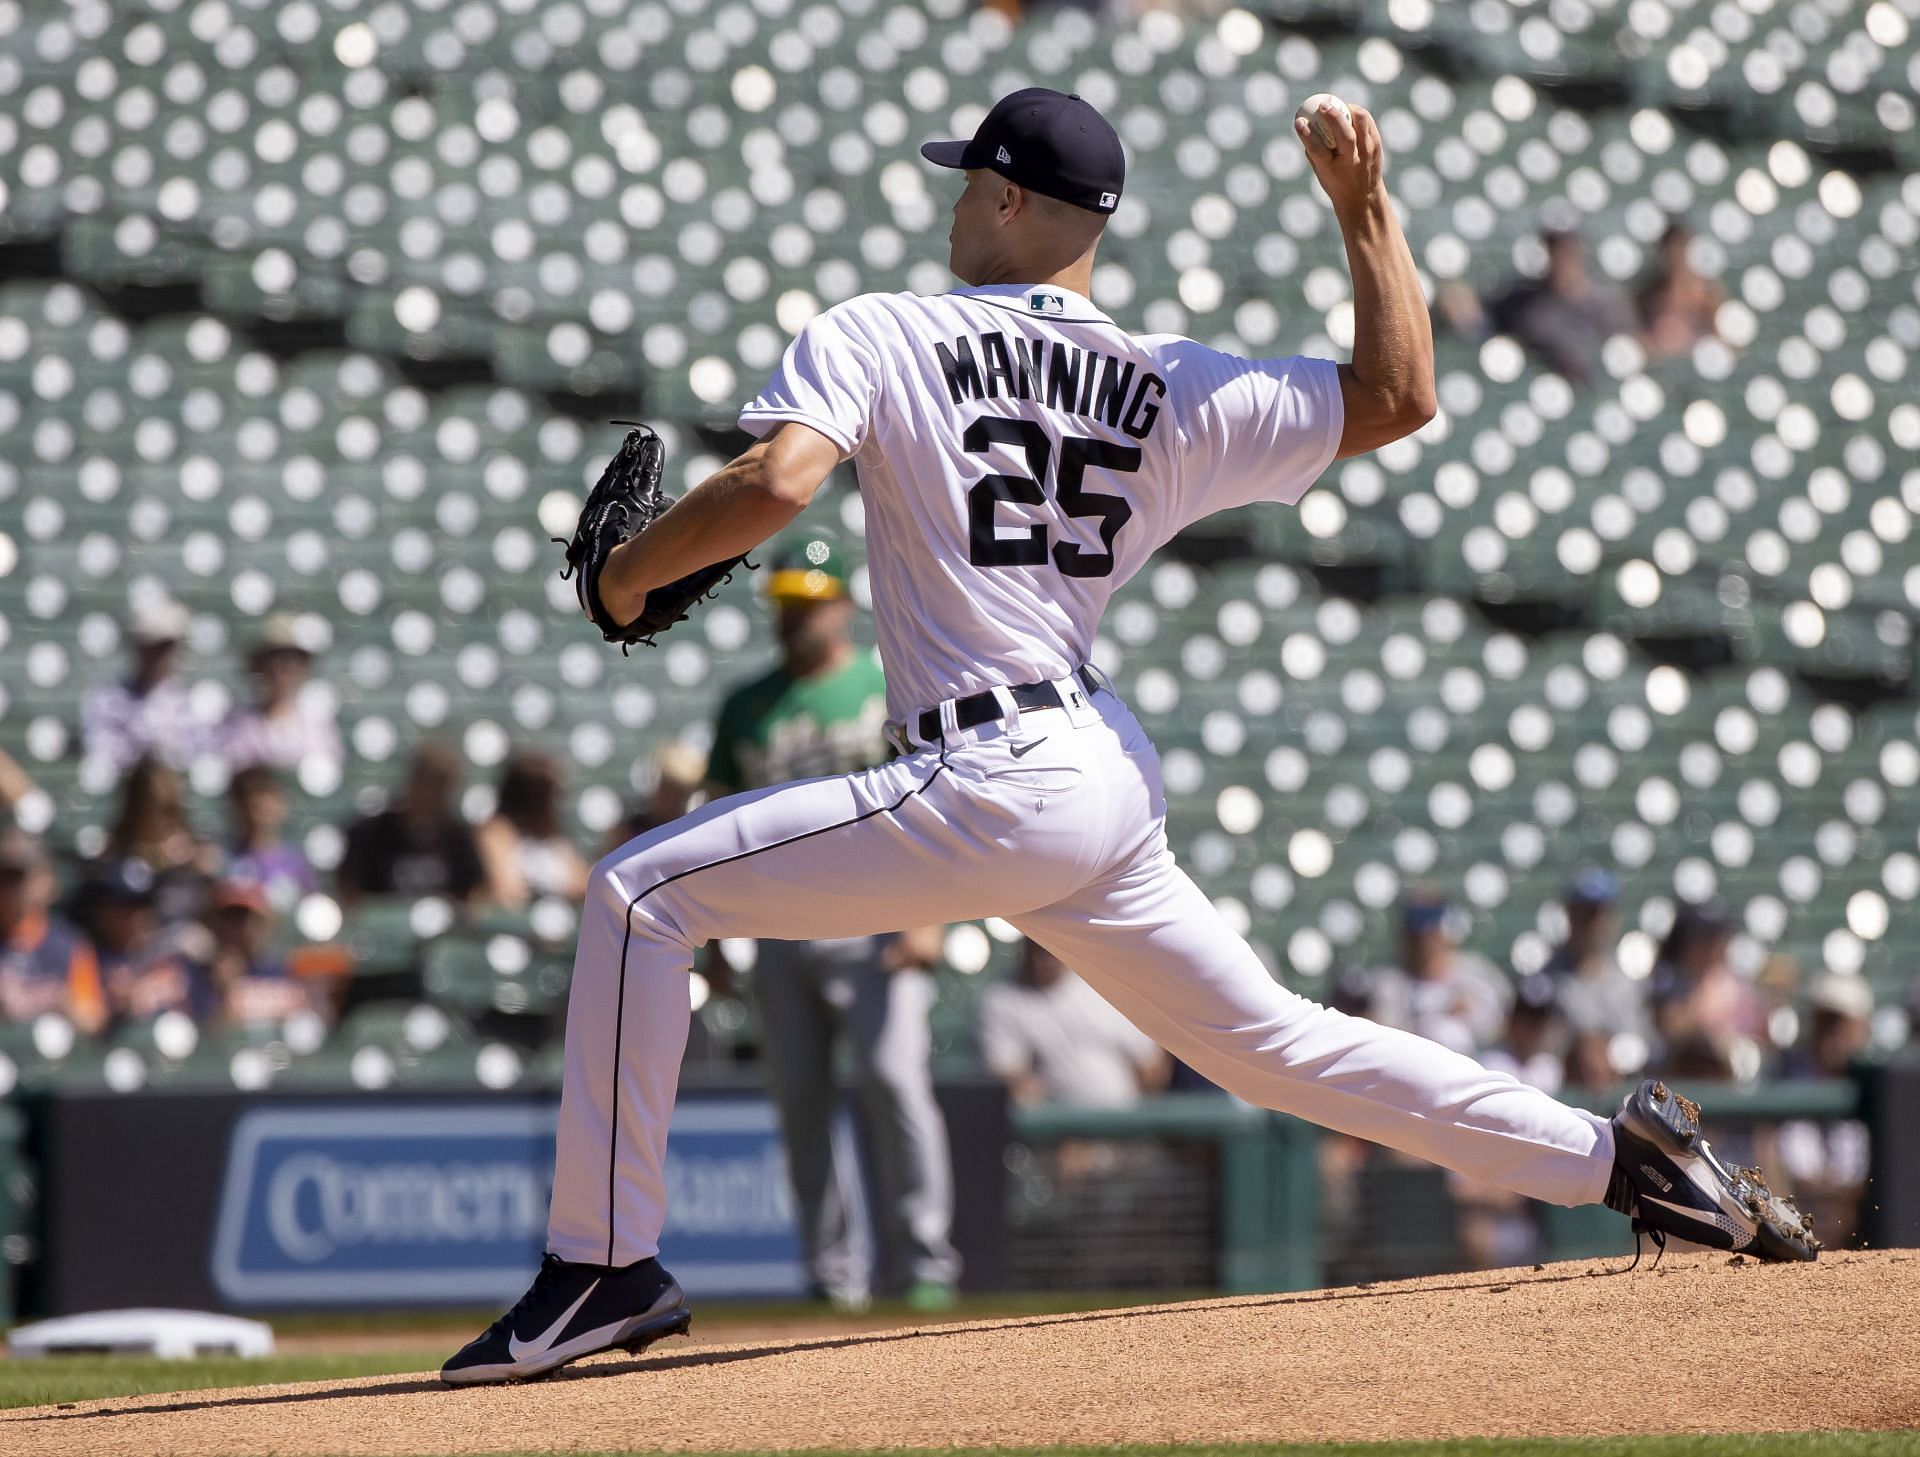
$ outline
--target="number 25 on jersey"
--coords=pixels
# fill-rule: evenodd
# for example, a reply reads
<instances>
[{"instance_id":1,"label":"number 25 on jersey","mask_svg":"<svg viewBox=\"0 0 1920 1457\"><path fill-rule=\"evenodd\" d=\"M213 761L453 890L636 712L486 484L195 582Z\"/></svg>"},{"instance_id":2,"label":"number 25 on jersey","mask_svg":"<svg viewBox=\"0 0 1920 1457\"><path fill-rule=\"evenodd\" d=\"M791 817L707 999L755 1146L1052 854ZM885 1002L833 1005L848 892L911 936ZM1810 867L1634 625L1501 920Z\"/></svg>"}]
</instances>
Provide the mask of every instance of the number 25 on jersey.
<instances>
[{"instance_id":1,"label":"number 25 on jersey","mask_svg":"<svg viewBox=\"0 0 1920 1457\"><path fill-rule=\"evenodd\" d=\"M985 476L968 491L969 557L974 565L988 567L1043 566L1050 561L1067 577L1103 578L1114 571L1113 542L1134 512L1123 497L1086 490L1083 477L1090 466L1118 474L1138 471L1143 456L1139 447L1072 435L1061 438L1053 496L1067 517L1099 520L1100 550L1094 551L1070 541L1051 542L1047 525L1035 523L1020 534L1001 536L996 517L998 502L1044 506L1053 444L1043 426L1031 420L986 415L972 422L963 435L963 446L969 453L985 455L994 444L1020 447L1024 451L1028 475L996 473Z\"/></svg>"}]
</instances>

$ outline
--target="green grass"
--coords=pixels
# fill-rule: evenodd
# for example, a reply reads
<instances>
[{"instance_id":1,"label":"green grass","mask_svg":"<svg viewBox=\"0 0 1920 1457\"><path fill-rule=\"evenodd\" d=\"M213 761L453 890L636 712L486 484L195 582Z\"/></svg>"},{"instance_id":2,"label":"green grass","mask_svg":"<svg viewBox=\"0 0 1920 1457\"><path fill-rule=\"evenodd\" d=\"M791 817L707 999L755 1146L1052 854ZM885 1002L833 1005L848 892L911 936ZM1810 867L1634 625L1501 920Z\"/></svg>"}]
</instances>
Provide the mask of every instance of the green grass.
<instances>
[{"instance_id":1,"label":"green grass","mask_svg":"<svg viewBox=\"0 0 1920 1457\"><path fill-rule=\"evenodd\" d=\"M448 1354L444 1349L375 1353L298 1353L261 1358L211 1357L183 1360L113 1356L68 1356L0 1361L0 1409L125 1396L435 1370Z\"/></svg>"}]
</instances>

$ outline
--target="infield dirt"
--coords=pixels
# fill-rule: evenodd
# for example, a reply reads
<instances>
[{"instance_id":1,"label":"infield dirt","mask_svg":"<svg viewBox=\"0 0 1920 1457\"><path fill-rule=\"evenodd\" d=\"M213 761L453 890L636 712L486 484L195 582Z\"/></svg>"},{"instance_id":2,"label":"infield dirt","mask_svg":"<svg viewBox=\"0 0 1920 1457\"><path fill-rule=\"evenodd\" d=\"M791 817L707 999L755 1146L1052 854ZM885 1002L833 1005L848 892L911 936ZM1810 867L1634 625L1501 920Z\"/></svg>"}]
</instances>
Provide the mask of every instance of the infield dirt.
<instances>
[{"instance_id":1,"label":"infield dirt","mask_svg":"<svg viewBox=\"0 0 1920 1457\"><path fill-rule=\"evenodd\" d=\"M1831 1253L1814 1265L1764 1266L1723 1255L1680 1255L1630 1273L1588 1262L1287 1295L1236 1297L1131 1310L974 1322L858 1335L704 1345L694 1340L669 1342L640 1358L600 1358L540 1384L453 1392L427 1375L135 1398L0 1413L0 1449L12 1457L183 1454L439 1454L537 1450L853 1448L1602 1435L1920 1427L1920 1252Z\"/></svg>"}]
</instances>

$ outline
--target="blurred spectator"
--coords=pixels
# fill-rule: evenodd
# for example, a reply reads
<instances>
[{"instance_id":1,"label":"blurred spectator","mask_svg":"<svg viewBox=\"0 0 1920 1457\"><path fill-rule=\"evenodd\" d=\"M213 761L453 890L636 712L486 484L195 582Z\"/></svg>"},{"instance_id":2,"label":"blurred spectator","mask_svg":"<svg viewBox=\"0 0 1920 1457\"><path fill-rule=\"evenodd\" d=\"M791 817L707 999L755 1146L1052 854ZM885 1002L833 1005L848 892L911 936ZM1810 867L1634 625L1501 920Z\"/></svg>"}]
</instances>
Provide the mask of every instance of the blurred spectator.
<instances>
[{"instance_id":1,"label":"blurred spectator","mask_svg":"<svg viewBox=\"0 0 1920 1457\"><path fill-rule=\"evenodd\" d=\"M1626 974L1617 958L1620 930L1618 911L1619 884L1615 876L1603 867L1589 866L1577 872L1562 900L1568 924L1566 938L1542 967L1556 991L1561 1013L1573 1034L1596 1032L1614 1036L1624 1034L1639 1038L1644 1047L1650 1030L1645 985Z\"/></svg>"},{"instance_id":2,"label":"blurred spectator","mask_svg":"<svg viewBox=\"0 0 1920 1457\"><path fill-rule=\"evenodd\" d=\"M247 664L255 695L253 704L234 708L221 728L221 744L229 766L236 770L259 763L282 770L295 770L306 760L321 760L337 768L344 763L344 747L336 724L332 696L311 681L311 651L301 641L292 616L276 613L265 620L260 637L249 653Z\"/></svg>"},{"instance_id":3,"label":"blurred spectator","mask_svg":"<svg viewBox=\"0 0 1920 1457\"><path fill-rule=\"evenodd\" d=\"M1828 972L1814 979L1806 991L1807 1029L1801 1044L1782 1059L1781 1076L1791 1078L1835 1078L1847 1076L1855 1060L1868 1049L1871 1039L1871 1024L1875 1001L1871 986L1859 976Z\"/></svg>"},{"instance_id":4,"label":"blurred spectator","mask_svg":"<svg viewBox=\"0 0 1920 1457\"><path fill-rule=\"evenodd\" d=\"M1326 996L1326 1004L1334 1010L1350 1015L1376 1020L1374 977L1372 972L1351 967L1345 967L1338 971Z\"/></svg>"},{"instance_id":5,"label":"blurred spectator","mask_svg":"<svg viewBox=\"0 0 1920 1457\"><path fill-rule=\"evenodd\" d=\"M1590 1031L1573 1034L1564 1058L1565 1084L1568 1088L1596 1091L1612 1091L1619 1085L1624 1071L1615 1066L1612 1050L1612 1038L1604 1032Z\"/></svg>"},{"instance_id":6,"label":"blurred spectator","mask_svg":"<svg viewBox=\"0 0 1920 1457\"><path fill-rule=\"evenodd\" d=\"M1503 1037L1481 1057L1486 1067L1510 1073L1521 1081L1552 1094L1558 1094L1565 1081L1564 1047L1568 1038L1554 984L1547 976L1538 973L1520 979L1514 988L1514 999Z\"/></svg>"},{"instance_id":7,"label":"blurred spectator","mask_svg":"<svg viewBox=\"0 0 1920 1457\"><path fill-rule=\"evenodd\" d=\"M173 767L183 767L207 746L207 729L192 708L187 687L175 676L179 647L190 625L186 608L167 601L149 607L127 628L133 663L127 678L97 687L87 694L80 711L83 753L109 762L121 774L150 755Z\"/></svg>"},{"instance_id":8,"label":"blurred spectator","mask_svg":"<svg viewBox=\"0 0 1920 1457\"><path fill-rule=\"evenodd\" d=\"M25 771L4 749L0 747L0 825L11 822L16 805L35 790L35 784Z\"/></svg>"},{"instance_id":9,"label":"blurred spectator","mask_svg":"<svg viewBox=\"0 0 1920 1457\"><path fill-rule=\"evenodd\" d=\"M1869 1132L1864 1122L1849 1118L1824 1124L1805 1119L1789 1122L1778 1130L1776 1157L1801 1208L1816 1217L1822 1238L1835 1247L1849 1242L1856 1232L1869 1169ZM1791 1078L1839 1078L1849 1076L1854 1062L1870 1045L1874 997L1871 987L1858 976L1827 973L1815 979L1807 990L1807 1030L1803 1043L1783 1060L1781 1075Z\"/></svg>"},{"instance_id":10,"label":"blurred spectator","mask_svg":"<svg viewBox=\"0 0 1920 1457\"><path fill-rule=\"evenodd\" d=\"M442 896L457 902L472 902L487 891L486 872L471 829L460 814L455 801L463 773L456 753L443 743L428 740L417 748L397 805L358 820L349 829L336 877L340 902L347 911L371 896Z\"/></svg>"},{"instance_id":11,"label":"blurred spectator","mask_svg":"<svg viewBox=\"0 0 1920 1457\"><path fill-rule=\"evenodd\" d=\"M1508 980L1484 957L1461 949L1450 904L1433 890L1417 890L1403 903L1400 964L1377 971L1372 978L1372 1004L1375 1020L1411 1031L1468 1055L1493 1044L1505 1026L1512 993Z\"/></svg>"},{"instance_id":12,"label":"blurred spectator","mask_svg":"<svg viewBox=\"0 0 1920 1457\"><path fill-rule=\"evenodd\" d=\"M161 921L172 923L198 915L207 876L217 868L218 852L195 832L187 817L185 786L180 772L150 755L136 762L122 783L120 808L106 839L103 854L108 859L135 858L144 863L154 878L157 907Z\"/></svg>"},{"instance_id":13,"label":"blurred spectator","mask_svg":"<svg viewBox=\"0 0 1920 1457\"><path fill-rule=\"evenodd\" d=\"M114 1020L148 1020L166 1011L187 1008L191 997L194 952L205 943L197 927L164 927L156 907L157 879L151 867L135 856L109 858L96 864L82 892L84 924L95 946L108 1008Z\"/></svg>"},{"instance_id":14,"label":"blurred spectator","mask_svg":"<svg viewBox=\"0 0 1920 1457\"><path fill-rule=\"evenodd\" d=\"M478 828L475 838L494 900L508 909L524 908L534 898L553 896L576 902L586 891L588 866L564 832L562 804L565 780L559 763L548 754L523 750L508 756L497 787L495 815Z\"/></svg>"},{"instance_id":15,"label":"blurred spectator","mask_svg":"<svg viewBox=\"0 0 1920 1457\"><path fill-rule=\"evenodd\" d=\"M1650 356L1659 357L1689 353L1698 341L1715 336L1717 311L1726 298L1726 291L1717 281L1703 276L1693 266L1690 256L1693 234L1684 224L1672 222L1660 240L1661 264L1652 279L1641 291L1636 300L1642 324L1642 338Z\"/></svg>"},{"instance_id":16,"label":"blurred spectator","mask_svg":"<svg viewBox=\"0 0 1920 1457\"><path fill-rule=\"evenodd\" d=\"M302 849L281 838L289 813L288 793L273 770L260 763L236 771L228 786L231 837L226 875L229 879L247 881L262 887L274 908L285 911L305 895L318 889L317 876Z\"/></svg>"},{"instance_id":17,"label":"blurred spectator","mask_svg":"<svg viewBox=\"0 0 1920 1457\"><path fill-rule=\"evenodd\" d=\"M1753 984L1761 1015L1768 1020L1770 1029L1772 1015L1776 1010L1796 1008L1800 1003L1806 990L1800 965L1793 956L1774 950L1766 956L1753 980Z\"/></svg>"},{"instance_id":18,"label":"blurred spectator","mask_svg":"<svg viewBox=\"0 0 1920 1457\"><path fill-rule=\"evenodd\" d=\"M313 999L307 987L290 974L284 961L268 951L274 927L274 913L263 886L241 879L227 879L214 886L205 923L210 940L204 964L196 969L189 1010L202 1023L243 1024L283 1020L294 1013L313 1009Z\"/></svg>"},{"instance_id":19,"label":"blurred spectator","mask_svg":"<svg viewBox=\"0 0 1920 1457\"><path fill-rule=\"evenodd\" d=\"M987 988L977 1012L977 1045L988 1070L1007 1083L1012 1101L1021 1105L1052 1103L1086 1107L1128 1107L1165 1086L1170 1066L1168 1056L1053 954L1032 941L1026 941L1013 977Z\"/></svg>"},{"instance_id":20,"label":"blurred spectator","mask_svg":"<svg viewBox=\"0 0 1920 1457\"><path fill-rule=\"evenodd\" d=\"M1499 1043L1481 1055L1487 1068L1503 1071L1550 1094L1559 1094L1566 1079L1561 1050L1565 1042L1565 1028L1552 979L1538 973L1519 979L1505 1031ZM1536 1257L1540 1236L1536 1210L1526 1199L1493 1185L1479 1183L1458 1174L1448 1174L1447 1184L1456 1204L1457 1234L1470 1265L1484 1269L1529 1263Z\"/></svg>"},{"instance_id":21,"label":"blurred spectator","mask_svg":"<svg viewBox=\"0 0 1920 1457\"><path fill-rule=\"evenodd\" d=\"M600 852L609 853L642 834L682 817L693 807L707 775L707 760L705 754L680 740L670 740L657 751L653 764L654 782L645 802L635 807L609 830Z\"/></svg>"},{"instance_id":22,"label":"blurred spectator","mask_svg":"<svg viewBox=\"0 0 1920 1457\"><path fill-rule=\"evenodd\" d=\"M1546 271L1538 281L1518 281L1484 304L1462 285L1445 290L1438 301L1441 314L1456 331L1476 340L1494 334L1508 334L1571 382L1582 385L1594 384L1602 372L1602 348L1613 335L1638 335L1638 320L1624 290L1591 274L1585 241L1568 230L1545 232Z\"/></svg>"},{"instance_id":23,"label":"blurred spectator","mask_svg":"<svg viewBox=\"0 0 1920 1457\"><path fill-rule=\"evenodd\" d=\"M1739 1044L1756 1039L1763 1031L1760 1004L1752 986L1735 971L1727 958L1735 927L1727 910L1716 902L1682 903L1659 950L1651 990L1656 1029L1663 1043L1661 1069L1674 1077L1728 1078L1735 1074Z\"/></svg>"},{"instance_id":24,"label":"blurred spectator","mask_svg":"<svg viewBox=\"0 0 1920 1457\"><path fill-rule=\"evenodd\" d=\"M180 773L154 756L136 761L122 782L120 807L106 839L105 853L116 856L137 856L157 871L176 866L191 866L203 861L207 848L192 828L187 815L184 783Z\"/></svg>"},{"instance_id":25,"label":"blurred spectator","mask_svg":"<svg viewBox=\"0 0 1920 1457\"><path fill-rule=\"evenodd\" d=\"M105 1021L105 1003L95 951L78 930L50 912L55 880L37 841L20 829L0 827L0 1020L23 1023L48 1012L62 1014L84 1031L97 1032Z\"/></svg>"}]
</instances>

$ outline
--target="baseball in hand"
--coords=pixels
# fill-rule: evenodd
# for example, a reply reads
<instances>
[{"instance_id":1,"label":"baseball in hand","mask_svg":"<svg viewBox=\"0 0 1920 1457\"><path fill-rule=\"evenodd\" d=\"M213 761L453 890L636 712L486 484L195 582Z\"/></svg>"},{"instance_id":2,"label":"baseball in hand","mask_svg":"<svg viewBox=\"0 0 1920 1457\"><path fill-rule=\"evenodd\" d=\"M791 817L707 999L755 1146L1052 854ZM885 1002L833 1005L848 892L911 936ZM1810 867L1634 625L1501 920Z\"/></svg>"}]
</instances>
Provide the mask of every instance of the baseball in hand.
<instances>
[{"instance_id":1,"label":"baseball in hand","mask_svg":"<svg viewBox=\"0 0 1920 1457\"><path fill-rule=\"evenodd\" d=\"M1296 111L1296 118L1307 123L1317 141L1329 151L1338 151L1339 134L1321 114L1322 105L1330 103L1337 113L1351 123L1351 113L1346 103L1329 93L1315 93L1307 98Z\"/></svg>"}]
</instances>

